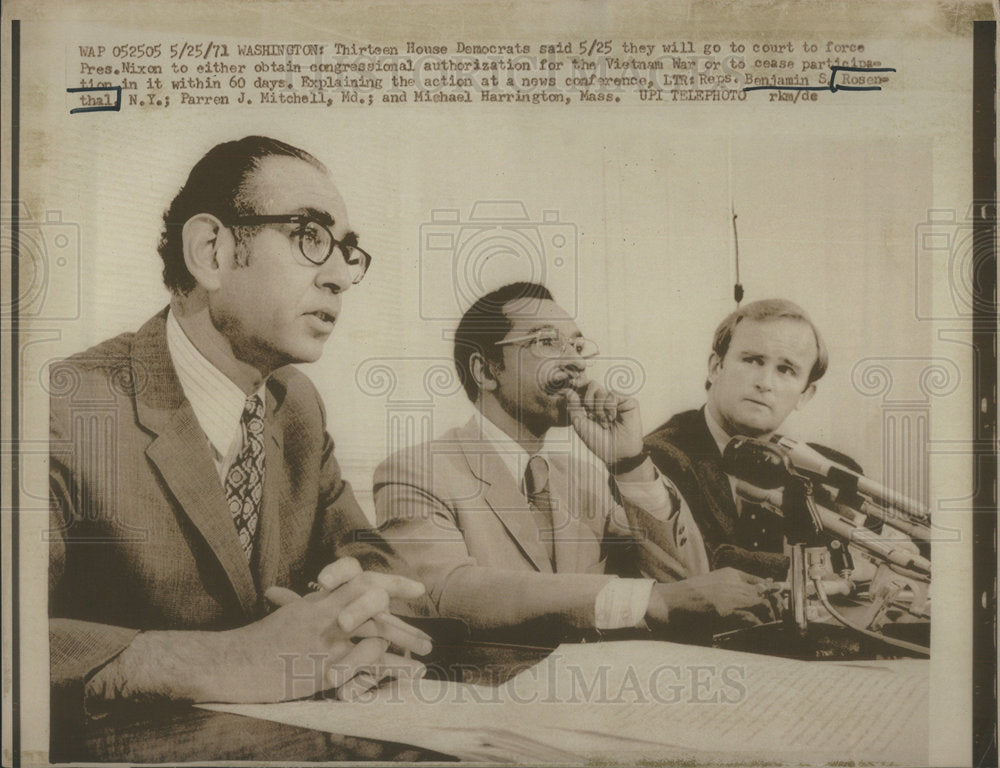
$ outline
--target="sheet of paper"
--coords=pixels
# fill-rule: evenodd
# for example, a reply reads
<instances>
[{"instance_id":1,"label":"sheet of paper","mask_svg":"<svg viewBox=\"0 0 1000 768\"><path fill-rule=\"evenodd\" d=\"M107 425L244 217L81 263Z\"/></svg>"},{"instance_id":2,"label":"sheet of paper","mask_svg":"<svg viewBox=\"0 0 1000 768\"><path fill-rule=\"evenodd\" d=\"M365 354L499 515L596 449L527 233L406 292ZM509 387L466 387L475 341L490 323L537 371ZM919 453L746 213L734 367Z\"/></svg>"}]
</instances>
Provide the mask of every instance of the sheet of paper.
<instances>
[{"instance_id":1,"label":"sheet of paper","mask_svg":"<svg viewBox=\"0 0 1000 768\"><path fill-rule=\"evenodd\" d=\"M537 665L495 688L428 680L391 684L354 706L327 701L251 706L213 706L209 708L332 732L413 744L469 759L549 762L614 759L624 761L673 758L709 762L759 760L809 763L842 760L871 763L920 764L927 761L928 663L911 661L856 665L827 662L806 662L668 643L634 641L563 646Z\"/></svg>"}]
</instances>

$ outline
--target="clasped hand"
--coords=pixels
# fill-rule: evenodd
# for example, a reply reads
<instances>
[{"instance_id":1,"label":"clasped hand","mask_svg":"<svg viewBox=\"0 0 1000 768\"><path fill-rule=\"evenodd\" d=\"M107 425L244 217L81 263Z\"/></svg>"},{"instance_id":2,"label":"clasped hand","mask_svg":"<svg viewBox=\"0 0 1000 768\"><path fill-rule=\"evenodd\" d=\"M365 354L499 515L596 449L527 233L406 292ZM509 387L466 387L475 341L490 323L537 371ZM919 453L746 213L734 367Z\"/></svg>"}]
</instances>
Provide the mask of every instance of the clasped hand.
<instances>
[{"instance_id":1,"label":"clasped hand","mask_svg":"<svg viewBox=\"0 0 1000 768\"><path fill-rule=\"evenodd\" d=\"M259 666L249 672L258 691L249 700L286 700L304 697L325 690L335 690L339 698L347 700L356 698L375 686L386 677L421 677L425 670L424 664L409 658L409 652L424 656L431 651L431 637L388 613L390 598L415 599L425 592L422 584L400 576L374 572L364 572L354 558L344 557L324 568L317 579L322 589L303 596L283 587L270 587L264 595L277 609L261 620L232 632L240 635L238 641L248 662L254 660ZM389 652L390 646L405 655Z\"/></svg>"}]
</instances>

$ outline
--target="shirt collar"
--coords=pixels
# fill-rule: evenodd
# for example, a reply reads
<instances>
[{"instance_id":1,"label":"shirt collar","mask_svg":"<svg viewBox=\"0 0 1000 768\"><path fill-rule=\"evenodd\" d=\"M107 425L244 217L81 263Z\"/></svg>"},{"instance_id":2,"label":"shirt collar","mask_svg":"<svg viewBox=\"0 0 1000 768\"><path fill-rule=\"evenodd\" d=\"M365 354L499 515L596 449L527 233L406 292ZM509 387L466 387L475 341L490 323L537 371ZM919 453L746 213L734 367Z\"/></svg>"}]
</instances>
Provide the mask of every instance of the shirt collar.
<instances>
[{"instance_id":1,"label":"shirt collar","mask_svg":"<svg viewBox=\"0 0 1000 768\"><path fill-rule=\"evenodd\" d=\"M190 403L198 422L219 457L227 457L233 444L241 436L240 423L245 404L248 396L232 381L199 352L180 325L172 309L168 312L166 330L168 349L184 394ZM264 397L265 384L256 392L266 404Z\"/></svg>"},{"instance_id":2,"label":"shirt collar","mask_svg":"<svg viewBox=\"0 0 1000 768\"><path fill-rule=\"evenodd\" d=\"M504 464L519 486L523 488L523 482L528 463L531 457L522 446L510 437L487 417L480 412L478 416L481 435L493 445ZM548 462L547 450L543 447L536 455L543 457Z\"/></svg>"},{"instance_id":3,"label":"shirt collar","mask_svg":"<svg viewBox=\"0 0 1000 768\"><path fill-rule=\"evenodd\" d=\"M710 411L706 406L703 410L704 417L709 431L719 451L720 455L724 454L724 450L731 437L725 430L713 417Z\"/></svg>"}]
</instances>

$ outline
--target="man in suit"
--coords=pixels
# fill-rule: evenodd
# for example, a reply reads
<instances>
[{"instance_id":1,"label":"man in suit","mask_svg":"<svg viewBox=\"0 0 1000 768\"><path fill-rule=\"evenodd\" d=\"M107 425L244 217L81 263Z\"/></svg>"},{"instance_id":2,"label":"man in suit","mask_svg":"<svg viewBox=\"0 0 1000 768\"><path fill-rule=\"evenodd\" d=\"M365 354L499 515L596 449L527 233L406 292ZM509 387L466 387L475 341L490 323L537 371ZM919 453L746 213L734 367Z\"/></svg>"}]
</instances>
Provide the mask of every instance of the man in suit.
<instances>
[{"instance_id":1,"label":"man in suit","mask_svg":"<svg viewBox=\"0 0 1000 768\"><path fill-rule=\"evenodd\" d=\"M418 599L423 585L384 571L403 570L390 546L370 530L348 483L341 477L319 395L306 377L286 364L318 359L340 313L343 293L362 278L370 260L349 228L346 209L324 166L310 154L271 138L249 137L218 145L201 158L165 214L160 249L171 304L141 327L52 366L51 403L50 649L54 715L69 715L83 707L94 715L122 701L158 699L242 702L278 701L333 688L348 698L373 685L384 663L419 673L419 666L385 652L389 644L419 653L430 651L427 637L388 613L389 598ZM320 585L301 598L313 579Z\"/></svg>"},{"instance_id":2,"label":"man in suit","mask_svg":"<svg viewBox=\"0 0 1000 768\"><path fill-rule=\"evenodd\" d=\"M476 634L515 629L523 640L531 628L540 631L600 630L670 623L675 627L707 617L754 622L752 610L766 610L757 583L736 571L711 574L699 532L670 484L665 484L642 453L642 431L638 403L585 380L586 361L598 351L542 285L515 282L482 297L465 313L456 331L454 353L459 376L478 413L463 427L450 430L441 439L395 452L377 469L373 483L379 528L416 569L440 615L463 619ZM633 552L627 539L638 517L653 519L670 533L659 540L660 580L616 578L635 562L622 565ZM613 492L593 465L568 446L559 451L544 441L551 428L571 426L583 445L607 468L613 480ZM624 500L627 516L615 496Z\"/></svg>"},{"instance_id":3,"label":"man in suit","mask_svg":"<svg viewBox=\"0 0 1000 768\"><path fill-rule=\"evenodd\" d=\"M742 500L734 494L735 479L723 472L722 453L731 436L766 438L778 431L789 414L808 403L828 365L827 349L816 327L801 308L786 299L770 299L750 303L728 315L716 330L708 363L707 402L703 408L679 413L646 437L645 448L658 468L675 483L688 504L705 540L713 568L735 567L764 577L785 578L789 560L783 553L783 530L781 518L763 507ZM812 445L829 457L860 472L860 467L845 455L820 446Z\"/></svg>"}]
</instances>

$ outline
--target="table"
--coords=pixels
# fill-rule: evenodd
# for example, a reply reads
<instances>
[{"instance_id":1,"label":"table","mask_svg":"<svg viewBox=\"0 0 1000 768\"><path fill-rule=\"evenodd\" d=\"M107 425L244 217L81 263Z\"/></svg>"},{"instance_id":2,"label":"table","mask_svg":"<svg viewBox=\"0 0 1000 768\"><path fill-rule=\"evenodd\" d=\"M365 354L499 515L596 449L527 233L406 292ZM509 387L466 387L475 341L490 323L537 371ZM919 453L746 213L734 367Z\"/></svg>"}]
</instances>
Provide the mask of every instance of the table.
<instances>
[{"instance_id":1,"label":"table","mask_svg":"<svg viewBox=\"0 0 1000 768\"><path fill-rule=\"evenodd\" d=\"M186 705L138 705L87 724L77 731L63 731L50 747L50 762L97 762L164 763L248 760L287 761L453 762L455 757L408 745L338 735L225 713L212 712ZM551 651L552 647L515 645L506 643L460 643L438 646L428 660L428 675L458 681L498 685L536 663Z\"/></svg>"},{"instance_id":2,"label":"table","mask_svg":"<svg viewBox=\"0 0 1000 768\"><path fill-rule=\"evenodd\" d=\"M455 757L409 745L333 734L182 705L134 706L127 711L88 723L81 731L52 744L51 762L98 762L163 763L250 760L309 762L314 761L453 762ZM483 685L499 685L540 661L565 637L550 637L546 643L532 646L507 642L456 642L438 645L427 660L428 676ZM904 655L875 641L861 640L839 627L816 625L808 638L798 639L785 625L773 624L726 637L716 645L733 650L767 651L774 655L821 659L875 659ZM595 632L572 638L581 641L651 638L650 632L630 630L599 635Z\"/></svg>"}]
</instances>

